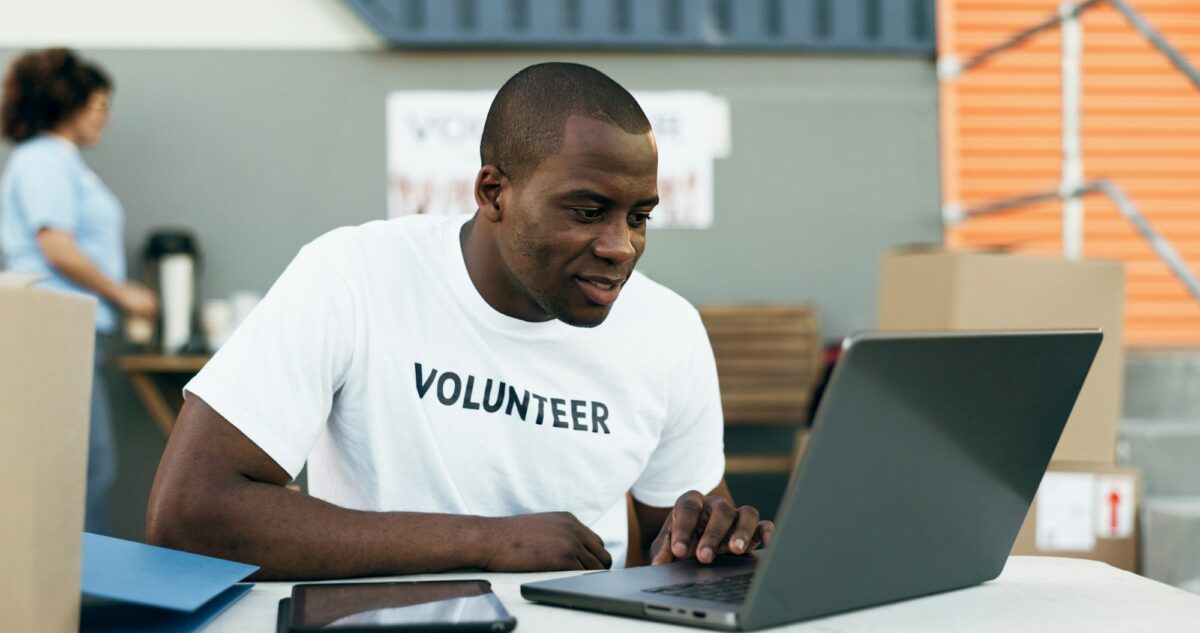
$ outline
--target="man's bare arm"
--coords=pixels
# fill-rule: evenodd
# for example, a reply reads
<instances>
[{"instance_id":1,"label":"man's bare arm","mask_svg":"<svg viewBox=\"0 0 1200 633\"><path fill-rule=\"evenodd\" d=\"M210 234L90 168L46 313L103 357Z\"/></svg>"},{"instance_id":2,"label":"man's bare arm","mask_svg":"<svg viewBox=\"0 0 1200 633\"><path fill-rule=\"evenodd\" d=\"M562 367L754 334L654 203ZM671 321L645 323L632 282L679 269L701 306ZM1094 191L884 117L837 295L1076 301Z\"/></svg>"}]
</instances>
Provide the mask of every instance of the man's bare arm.
<instances>
[{"instance_id":1,"label":"man's bare arm","mask_svg":"<svg viewBox=\"0 0 1200 633\"><path fill-rule=\"evenodd\" d=\"M259 565L255 579L310 579L433 572L464 568L482 568L497 571L525 571L559 569L602 569L612 564L600 538L567 512L493 518L459 515L391 512L383 513L349 510L285 488L291 477L262 450L201 399L191 394L186 400L161 461L151 494L146 527L148 543Z\"/></svg>"}]
</instances>

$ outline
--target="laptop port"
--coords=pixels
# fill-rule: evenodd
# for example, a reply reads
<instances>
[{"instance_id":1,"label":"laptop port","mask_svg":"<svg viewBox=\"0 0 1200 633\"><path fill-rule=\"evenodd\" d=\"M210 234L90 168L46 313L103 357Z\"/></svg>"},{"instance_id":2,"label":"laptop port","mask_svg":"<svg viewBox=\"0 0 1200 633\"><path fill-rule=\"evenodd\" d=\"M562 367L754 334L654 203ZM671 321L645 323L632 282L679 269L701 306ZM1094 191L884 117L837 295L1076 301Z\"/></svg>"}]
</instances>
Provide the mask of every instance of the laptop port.
<instances>
[{"instance_id":1,"label":"laptop port","mask_svg":"<svg viewBox=\"0 0 1200 633\"><path fill-rule=\"evenodd\" d=\"M692 613L693 617L697 618L702 619L706 618L707 614L705 612L701 611L692 611Z\"/></svg>"},{"instance_id":2,"label":"laptop port","mask_svg":"<svg viewBox=\"0 0 1200 633\"><path fill-rule=\"evenodd\" d=\"M647 610L667 613L671 613L671 608L659 606L647 604L645 607Z\"/></svg>"}]
</instances>

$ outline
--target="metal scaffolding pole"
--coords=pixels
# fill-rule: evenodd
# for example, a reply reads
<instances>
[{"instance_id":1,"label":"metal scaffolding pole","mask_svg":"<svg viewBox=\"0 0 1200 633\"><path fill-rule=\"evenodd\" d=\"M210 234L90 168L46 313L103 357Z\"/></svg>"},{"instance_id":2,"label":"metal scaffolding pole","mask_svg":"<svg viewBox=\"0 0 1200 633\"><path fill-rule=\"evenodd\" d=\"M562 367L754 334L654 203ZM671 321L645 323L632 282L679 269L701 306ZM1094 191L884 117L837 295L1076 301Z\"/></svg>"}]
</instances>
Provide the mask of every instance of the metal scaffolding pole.
<instances>
[{"instance_id":1,"label":"metal scaffolding pole","mask_svg":"<svg viewBox=\"0 0 1200 633\"><path fill-rule=\"evenodd\" d=\"M1063 254L1066 259L1077 260L1083 256L1083 241L1084 237L1083 220L1084 210L1082 197L1068 194L1078 190L1084 183L1080 134L1081 100L1082 28L1079 18L1078 8L1073 0L1063 0L1060 4L1061 31L1062 157L1060 188L1062 195L1062 244Z\"/></svg>"}]
</instances>

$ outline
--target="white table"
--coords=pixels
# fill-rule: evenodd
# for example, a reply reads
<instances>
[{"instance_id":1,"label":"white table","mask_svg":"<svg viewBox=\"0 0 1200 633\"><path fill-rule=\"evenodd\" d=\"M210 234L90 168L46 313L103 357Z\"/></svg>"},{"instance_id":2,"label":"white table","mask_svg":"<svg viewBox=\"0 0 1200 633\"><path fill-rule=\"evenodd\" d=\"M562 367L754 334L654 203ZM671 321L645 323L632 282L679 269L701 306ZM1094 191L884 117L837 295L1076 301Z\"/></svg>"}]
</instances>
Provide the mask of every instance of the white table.
<instances>
[{"instance_id":1,"label":"white table","mask_svg":"<svg viewBox=\"0 0 1200 633\"><path fill-rule=\"evenodd\" d=\"M1084 631L1095 632L1195 633L1200 630L1200 596L1093 561L1039 557L1012 557L998 580L970 588L786 626L771 630L821 632L915 632L957 631L1019 633ZM574 572L527 574L450 574L404 577L408 579L487 578L506 607L518 620L517 631L672 631L676 633L690 629L679 626L540 605L524 601L519 590L521 583L573 574ZM206 633L274 633L278 601L289 596L292 583L261 583L204 629Z\"/></svg>"}]
</instances>

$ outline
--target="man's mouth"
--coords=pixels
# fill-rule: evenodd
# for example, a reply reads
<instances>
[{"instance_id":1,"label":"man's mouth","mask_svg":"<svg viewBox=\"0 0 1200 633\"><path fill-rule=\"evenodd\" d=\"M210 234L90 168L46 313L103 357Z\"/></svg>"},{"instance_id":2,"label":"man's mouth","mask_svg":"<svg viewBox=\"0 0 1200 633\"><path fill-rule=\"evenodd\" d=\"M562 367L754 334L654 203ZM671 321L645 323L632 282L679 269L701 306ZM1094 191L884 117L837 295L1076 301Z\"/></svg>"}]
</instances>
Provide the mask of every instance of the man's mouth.
<instances>
[{"instance_id":1,"label":"man's mouth","mask_svg":"<svg viewBox=\"0 0 1200 633\"><path fill-rule=\"evenodd\" d=\"M602 276L594 276L588 275L575 277L576 282L590 301L597 304L607 306L614 303L624 283L625 278L614 278Z\"/></svg>"}]
</instances>

